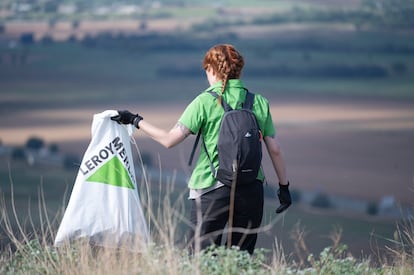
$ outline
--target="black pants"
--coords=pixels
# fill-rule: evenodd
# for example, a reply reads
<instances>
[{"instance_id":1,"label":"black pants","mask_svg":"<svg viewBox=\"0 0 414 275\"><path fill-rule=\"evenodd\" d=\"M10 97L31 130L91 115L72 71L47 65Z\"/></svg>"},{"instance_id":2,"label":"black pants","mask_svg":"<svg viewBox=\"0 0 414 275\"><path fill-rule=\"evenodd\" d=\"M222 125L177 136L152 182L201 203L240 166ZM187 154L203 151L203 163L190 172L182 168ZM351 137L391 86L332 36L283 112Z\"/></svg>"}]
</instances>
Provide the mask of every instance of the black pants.
<instances>
[{"instance_id":1,"label":"black pants","mask_svg":"<svg viewBox=\"0 0 414 275\"><path fill-rule=\"evenodd\" d=\"M251 255L254 251L257 238L257 233L248 231L259 228L262 220L263 212L263 186L262 182L258 181L248 185L238 186L235 188L234 199L234 206L231 210L231 187L225 186L209 192L203 195L198 199L192 200L191 219L193 227L191 230L192 246L194 250L196 241L200 244L200 249L204 249L213 244L220 245L226 223L231 234L228 231L226 243L230 240L230 245L239 246L241 250L247 250ZM232 220L230 223L230 215L233 211ZM198 216L202 218L198 222ZM232 222L231 228L229 227Z\"/></svg>"}]
</instances>

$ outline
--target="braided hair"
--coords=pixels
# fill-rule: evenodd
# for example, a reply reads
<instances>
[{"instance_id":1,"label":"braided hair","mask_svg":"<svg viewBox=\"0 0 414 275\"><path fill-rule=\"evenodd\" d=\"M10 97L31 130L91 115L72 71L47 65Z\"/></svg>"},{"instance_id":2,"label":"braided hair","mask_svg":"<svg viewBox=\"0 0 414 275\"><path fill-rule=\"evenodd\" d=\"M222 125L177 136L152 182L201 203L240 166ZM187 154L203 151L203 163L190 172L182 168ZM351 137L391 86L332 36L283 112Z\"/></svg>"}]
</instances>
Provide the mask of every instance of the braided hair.
<instances>
[{"instance_id":1,"label":"braided hair","mask_svg":"<svg viewBox=\"0 0 414 275\"><path fill-rule=\"evenodd\" d=\"M244 65L244 60L242 56L235 48L235 47L229 44L220 44L212 47L206 54L203 61L203 66L204 70L211 68L218 79L222 81L221 93L222 95L225 91L226 86L229 79L239 79ZM218 98L218 103L221 104L222 97L220 94Z\"/></svg>"}]
</instances>

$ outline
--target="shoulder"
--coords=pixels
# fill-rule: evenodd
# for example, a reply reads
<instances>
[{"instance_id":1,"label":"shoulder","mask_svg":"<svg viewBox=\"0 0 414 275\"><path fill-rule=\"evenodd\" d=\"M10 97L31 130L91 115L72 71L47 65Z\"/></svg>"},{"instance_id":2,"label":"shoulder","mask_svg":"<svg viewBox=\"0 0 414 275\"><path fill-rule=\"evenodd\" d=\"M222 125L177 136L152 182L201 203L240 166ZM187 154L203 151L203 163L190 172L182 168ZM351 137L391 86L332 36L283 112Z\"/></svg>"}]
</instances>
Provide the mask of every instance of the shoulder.
<instances>
[{"instance_id":1,"label":"shoulder","mask_svg":"<svg viewBox=\"0 0 414 275\"><path fill-rule=\"evenodd\" d=\"M196 96L190 104L193 104L200 105L200 107L205 107L205 104L208 104L214 102L215 100L214 96L208 91L207 90L200 93L200 94Z\"/></svg>"},{"instance_id":2,"label":"shoulder","mask_svg":"<svg viewBox=\"0 0 414 275\"><path fill-rule=\"evenodd\" d=\"M267 109L269 105L269 101L265 97L260 94L256 93L254 93L255 97L254 100L254 104L255 108L256 106L258 107L260 106L261 108L266 107Z\"/></svg>"},{"instance_id":3,"label":"shoulder","mask_svg":"<svg viewBox=\"0 0 414 275\"><path fill-rule=\"evenodd\" d=\"M270 112L269 100L260 94L256 94L255 92L255 97L253 105L253 111L258 119L267 119L268 116Z\"/></svg>"},{"instance_id":4,"label":"shoulder","mask_svg":"<svg viewBox=\"0 0 414 275\"><path fill-rule=\"evenodd\" d=\"M205 113L208 106L213 105L210 103L214 102L215 98L212 95L205 91L203 91L198 95L189 103L184 111L184 115L193 116L195 113L200 114Z\"/></svg>"}]
</instances>

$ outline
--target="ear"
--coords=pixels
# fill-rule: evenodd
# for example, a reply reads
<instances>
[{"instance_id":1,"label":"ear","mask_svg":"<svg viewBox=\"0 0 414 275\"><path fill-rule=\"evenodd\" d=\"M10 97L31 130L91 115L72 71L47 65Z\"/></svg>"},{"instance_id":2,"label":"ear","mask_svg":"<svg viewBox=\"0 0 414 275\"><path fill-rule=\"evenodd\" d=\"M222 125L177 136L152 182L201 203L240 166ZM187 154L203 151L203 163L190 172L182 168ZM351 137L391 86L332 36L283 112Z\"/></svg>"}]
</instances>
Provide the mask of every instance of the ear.
<instances>
[{"instance_id":1,"label":"ear","mask_svg":"<svg viewBox=\"0 0 414 275\"><path fill-rule=\"evenodd\" d=\"M206 70L206 72L207 78L210 85L211 85L217 82L218 81L217 76L214 72L212 68L211 67Z\"/></svg>"}]
</instances>

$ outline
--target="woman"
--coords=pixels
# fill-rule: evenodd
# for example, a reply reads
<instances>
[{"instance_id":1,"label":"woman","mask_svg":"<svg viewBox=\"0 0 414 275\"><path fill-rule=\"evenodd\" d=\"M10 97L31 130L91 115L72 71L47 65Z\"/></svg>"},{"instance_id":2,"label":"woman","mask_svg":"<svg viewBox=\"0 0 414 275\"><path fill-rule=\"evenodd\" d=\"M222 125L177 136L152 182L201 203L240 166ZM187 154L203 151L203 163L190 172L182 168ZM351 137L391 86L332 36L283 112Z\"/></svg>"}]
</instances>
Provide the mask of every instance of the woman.
<instances>
[{"instance_id":1,"label":"woman","mask_svg":"<svg viewBox=\"0 0 414 275\"><path fill-rule=\"evenodd\" d=\"M246 97L246 90L240 78L244 63L243 57L231 44L220 44L211 48L206 54L203 61L203 65L210 87L195 98L187 107L181 116L177 124L169 132L161 129L144 120L140 115L125 111L118 111L120 115L111 119L124 124L132 124L165 147L170 148L182 142L188 135L197 133L201 131L204 144L188 184L190 191L189 197L192 201L191 215L193 243L196 250L206 248L212 244L220 245L224 227L229 223L232 230L227 239L229 245L236 245L252 254L257 240L257 230L260 226L263 213L263 174L260 170L256 179L251 184L237 185L233 191L231 186L226 185L215 179L210 168L210 158L214 167L218 167L218 159L217 144L221 119L225 113L220 102L224 101L234 109L240 109ZM268 102L264 97L257 94L255 96L252 110L256 118L273 165L279 181L279 189L278 194L281 205L275 212L279 213L283 211L291 204L285 165L279 142L276 137ZM210 92L217 92L217 98L212 96Z\"/></svg>"}]
</instances>

